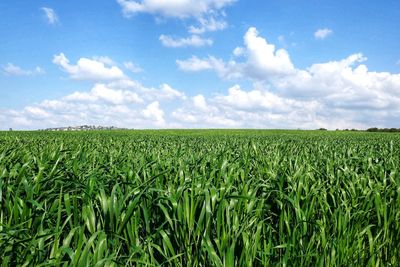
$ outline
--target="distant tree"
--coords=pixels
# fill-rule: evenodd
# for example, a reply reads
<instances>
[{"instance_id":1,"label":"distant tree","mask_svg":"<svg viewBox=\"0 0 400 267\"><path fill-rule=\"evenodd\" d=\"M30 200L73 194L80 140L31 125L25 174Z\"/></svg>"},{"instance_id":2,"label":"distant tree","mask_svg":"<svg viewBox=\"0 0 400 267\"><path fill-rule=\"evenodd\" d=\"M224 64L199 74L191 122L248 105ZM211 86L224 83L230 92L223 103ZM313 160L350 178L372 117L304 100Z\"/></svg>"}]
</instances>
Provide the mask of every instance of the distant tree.
<instances>
[{"instance_id":1,"label":"distant tree","mask_svg":"<svg viewBox=\"0 0 400 267\"><path fill-rule=\"evenodd\" d=\"M374 128L370 128L365 131L370 132L392 132L390 133L396 132L400 132L400 128L382 128L372 127Z\"/></svg>"},{"instance_id":2,"label":"distant tree","mask_svg":"<svg viewBox=\"0 0 400 267\"><path fill-rule=\"evenodd\" d=\"M371 128L367 129L367 132L377 132L379 129L375 127L373 128Z\"/></svg>"},{"instance_id":3,"label":"distant tree","mask_svg":"<svg viewBox=\"0 0 400 267\"><path fill-rule=\"evenodd\" d=\"M325 128L320 128L317 130L322 131L327 131L327 129Z\"/></svg>"}]
</instances>

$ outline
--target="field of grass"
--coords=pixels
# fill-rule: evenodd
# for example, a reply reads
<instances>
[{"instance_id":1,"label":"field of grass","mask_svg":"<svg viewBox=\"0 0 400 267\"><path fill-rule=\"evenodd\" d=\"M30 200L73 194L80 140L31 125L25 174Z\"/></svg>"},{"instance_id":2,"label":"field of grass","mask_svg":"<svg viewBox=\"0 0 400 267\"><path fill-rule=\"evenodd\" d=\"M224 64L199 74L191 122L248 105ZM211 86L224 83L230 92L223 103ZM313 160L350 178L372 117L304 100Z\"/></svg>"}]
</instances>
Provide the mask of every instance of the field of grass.
<instances>
[{"instance_id":1,"label":"field of grass","mask_svg":"<svg viewBox=\"0 0 400 267\"><path fill-rule=\"evenodd\" d=\"M126 266L331 266L400 266L400 134L349 132L204 130L200 131L132 131L63 133L41 132L0 132L0 266Z\"/></svg>"}]
</instances>

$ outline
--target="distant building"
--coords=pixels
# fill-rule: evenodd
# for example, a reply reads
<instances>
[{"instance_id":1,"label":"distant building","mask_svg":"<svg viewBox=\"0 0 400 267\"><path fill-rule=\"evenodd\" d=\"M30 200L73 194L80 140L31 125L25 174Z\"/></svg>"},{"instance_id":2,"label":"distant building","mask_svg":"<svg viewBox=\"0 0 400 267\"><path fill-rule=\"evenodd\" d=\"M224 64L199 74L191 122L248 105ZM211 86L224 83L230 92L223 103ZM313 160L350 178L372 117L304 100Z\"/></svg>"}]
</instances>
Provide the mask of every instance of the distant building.
<instances>
[{"instance_id":1,"label":"distant building","mask_svg":"<svg viewBox=\"0 0 400 267\"><path fill-rule=\"evenodd\" d=\"M88 131L111 130L121 130L124 128L119 128L112 126L108 127L102 126L83 125L81 126L74 126L76 127L70 126L66 127L52 128L44 129L44 131Z\"/></svg>"}]
</instances>

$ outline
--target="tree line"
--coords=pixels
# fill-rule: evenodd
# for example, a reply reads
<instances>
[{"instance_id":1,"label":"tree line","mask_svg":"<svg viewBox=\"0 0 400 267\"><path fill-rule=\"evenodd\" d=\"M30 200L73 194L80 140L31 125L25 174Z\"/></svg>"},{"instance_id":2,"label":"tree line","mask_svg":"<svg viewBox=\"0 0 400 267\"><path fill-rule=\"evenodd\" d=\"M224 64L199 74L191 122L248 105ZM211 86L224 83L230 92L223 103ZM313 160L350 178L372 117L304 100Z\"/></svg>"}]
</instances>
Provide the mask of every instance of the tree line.
<instances>
[{"instance_id":1,"label":"tree line","mask_svg":"<svg viewBox=\"0 0 400 267\"><path fill-rule=\"evenodd\" d=\"M374 128L369 128L365 130L354 129L343 129L342 131L354 131L358 132L358 131L375 132L392 132L390 133L396 132L400 132L400 128L382 128L372 127ZM320 128L316 130L322 131L326 131L328 130L324 128ZM340 129L336 129L336 131L340 131L342 130Z\"/></svg>"}]
</instances>

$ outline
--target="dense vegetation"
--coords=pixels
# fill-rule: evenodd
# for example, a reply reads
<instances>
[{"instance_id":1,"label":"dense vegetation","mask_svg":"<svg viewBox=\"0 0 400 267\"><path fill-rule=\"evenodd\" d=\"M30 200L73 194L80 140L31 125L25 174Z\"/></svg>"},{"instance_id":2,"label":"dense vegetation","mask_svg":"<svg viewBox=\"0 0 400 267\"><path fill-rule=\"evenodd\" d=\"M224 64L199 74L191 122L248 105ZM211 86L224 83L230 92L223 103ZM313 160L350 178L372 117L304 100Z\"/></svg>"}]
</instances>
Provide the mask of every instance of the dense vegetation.
<instances>
[{"instance_id":1,"label":"dense vegetation","mask_svg":"<svg viewBox=\"0 0 400 267\"><path fill-rule=\"evenodd\" d=\"M369 132L400 132L400 128L370 128L366 130Z\"/></svg>"},{"instance_id":2,"label":"dense vegetation","mask_svg":"<svg viewBox=\"0 0 400 267\"><path fill-rule=\"evenodd\" d=\"M105 266L134 265L209 266L272 266L399 266L400 255L400 134L390 134L351 132L242 131L117 131L81 133L22 132L0 132L0 260L2 266L30 265Z\"/></svg>"}]
</instances>

